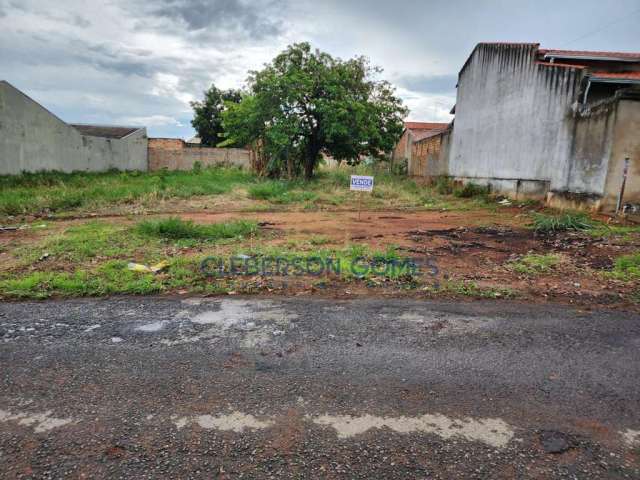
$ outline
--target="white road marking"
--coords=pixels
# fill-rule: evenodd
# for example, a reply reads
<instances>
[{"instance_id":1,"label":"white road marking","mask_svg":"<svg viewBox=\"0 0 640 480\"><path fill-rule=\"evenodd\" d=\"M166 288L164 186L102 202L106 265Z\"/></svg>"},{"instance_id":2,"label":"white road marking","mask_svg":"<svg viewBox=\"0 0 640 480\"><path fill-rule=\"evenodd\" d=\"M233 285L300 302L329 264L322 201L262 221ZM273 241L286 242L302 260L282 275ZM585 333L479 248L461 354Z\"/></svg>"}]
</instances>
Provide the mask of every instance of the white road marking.
<instances>
[{"instance_id":1,"label":"white road marking","mask_svg":"<svg viewBox=\"0 0 640 480\"><path fill-rule=\"evenodd\" d=\"M365 415L357 417L346 415L325 415L310 418L316 425L329 426L336 431L339 438L349 438L364 433L370 429L386 427L398 433L411 433L418 432L435 434L445 439L459 437L471 441L478 441L497 448L504 448L514 436L514 431L512 427L502 420L497 418L482 418L476 419L469 417L458 419L451 418L440 414L427 414L416 417L384 417Z\"/></svg>"},{"instance_id":2,"label":"white road marking","mask_svg":"<svg viewBox=\"0 0 640 480\"><path fill-rule=\"evenodd\" d=\"M224 431L232 431L239 433L246 429L255 430L264 429L273 426L275 422L271 419L265 420L260 420L252 415L243 413L238 411L235 411L230 414L220 414L216 416L208 415L202 415L191 417L174 418L174 423L178 429L180 429L191 423L195 423L205 429L214 429Z\"/></svg>"},{"instance_id":3,"label":"white road marking","mask_svg":"<svg viewBox=\"0 0 640 480\"><path fill-rule=\"evenodd\" d=\"M0 422L17 421L19 425L28 426L32 426L36 433L41 433L72 423L76 422L76 420L68 418L57 418L51 416L52 412L50 410L43 413L36 413L32 414L28 413L12 413L12 412L0 409Z\"/></svg>"}]
</instances>

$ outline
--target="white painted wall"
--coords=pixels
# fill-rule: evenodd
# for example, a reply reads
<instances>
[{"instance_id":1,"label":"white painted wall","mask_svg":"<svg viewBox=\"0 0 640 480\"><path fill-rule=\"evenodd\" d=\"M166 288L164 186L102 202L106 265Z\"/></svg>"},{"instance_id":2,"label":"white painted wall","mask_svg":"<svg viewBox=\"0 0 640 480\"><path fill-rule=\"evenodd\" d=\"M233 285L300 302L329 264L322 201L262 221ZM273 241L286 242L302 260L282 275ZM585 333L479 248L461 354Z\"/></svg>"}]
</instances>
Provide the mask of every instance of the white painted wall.
<instances>
[{"instance_id":1,"label":"white painted wall","mask_svg":"<svg viewBox=\"0 0 640 480\"><path fill-rule=\"evenodd\" d=\"M449 160L449 172L451 176L481 180L502 179L504 184L516 184L507 180L526 180L549 181L551 190L563 191L577 188L586 192L602 193L606 176L606 167L587 178L579 175L580 181L576 182L576 172L570 172L570 160L572 156L573 126L572 107L578 96L582 74L580 69L536 64L536 44L479 44L460 74L457 97L455 125Z\"/></svg>"},{"instance_id":2,"label":"white painted wall","mask_svg":"<svg viewBox=\"0 0 640 480\"><path fill-rule=\"evenodd\" d=\"M7 82L0 81L0 174L18 174L24 171L31 172L47 170L55 170L67 172L76 171L104 171L114 168L122 170L147 170L147 147L146 130L142 129L123 139L109 139L100 137L84 136Z\"/></svg>"}]
</instances>

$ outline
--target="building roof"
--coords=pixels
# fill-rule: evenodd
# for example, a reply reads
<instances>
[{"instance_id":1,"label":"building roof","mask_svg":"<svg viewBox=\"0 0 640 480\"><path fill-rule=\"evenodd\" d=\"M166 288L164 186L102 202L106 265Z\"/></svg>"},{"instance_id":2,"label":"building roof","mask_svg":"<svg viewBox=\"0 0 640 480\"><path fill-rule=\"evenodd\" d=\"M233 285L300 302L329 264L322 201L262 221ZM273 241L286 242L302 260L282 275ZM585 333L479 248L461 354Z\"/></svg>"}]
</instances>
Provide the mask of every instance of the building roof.
<instances>
[{"instance_id":1,"label":"building roof","mask_svg":"<svg viewBox=\"0 0 640 480\"><path fill-rule=\"evenodd\" d=\"M103 125L73 124L69 124L83 135L107 138L118 139L125 137L136 131L141 129L142 127L109 126Z\"/></svg>"},{"instance_id":2,"label":"building roof","mask_svg":"<svg viewBox=\"0 0 640 480\"><path fill-rule=\"evenodd\" d=\"M405 129L414 130L436 130L443 129L447 127L448 123L421 122L404 122Z\"/></svg>"},{"instance_id":3,"label":"building roof","mask_svg":"<svg viewBox=\"0 0 640 480\"><path fill-rule=\"evenodd\" d=\"M560 50L550 49L540 49L538 52L546 58L550 57L568 59L589 59L602 60L619 61L636 62L640 61L640 52L621 52L599 51Z\"/></svg>"},{"instance_id":4,"label":"building roof","mask_svg":"<svg viewBox=\"0 0 640 480\"><path fill-rule=\"evenodd\" d=\"M416 143L427 140L428 139L441 134L447 129L445 128L446 129L441 129L429 131L421 132L417 137L414 133L414 143Z\"/></svg>"},{"instance_id":5,"label":"building roof","mask_svg":"<svg viewBox=\"0 0 640 480\"><path fill-rule=\"evenodd\" d=\"M635 83L640 82L640 71L633 72L593 72L590 76L591 81L597 81L610 82L617 83L615 82L628 83Z\"/></svg>"}]
</instances>

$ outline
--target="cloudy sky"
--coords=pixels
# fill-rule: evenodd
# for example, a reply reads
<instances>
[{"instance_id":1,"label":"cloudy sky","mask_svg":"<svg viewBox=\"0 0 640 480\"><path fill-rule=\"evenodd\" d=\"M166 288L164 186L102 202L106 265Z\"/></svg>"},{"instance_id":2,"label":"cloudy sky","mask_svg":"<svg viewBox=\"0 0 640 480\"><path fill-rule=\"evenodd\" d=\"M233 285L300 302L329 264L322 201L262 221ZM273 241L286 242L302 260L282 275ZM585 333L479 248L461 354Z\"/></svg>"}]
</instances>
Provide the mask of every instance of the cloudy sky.
<instances>
[{"instance_id":1,"label":"cloudy sky","mask_svg":"<svg viewBox=\"0 0 640 480\"><path fill-rule=\"evenodd\" d=\"M248 70L259 68L287 45L302 40L343 59L362 54L384 69L383 76L394 84L411 111L409 119L420 121L449 121L448 111L455 102L456 74L477 41L516 41L539 42L546 48L640 51L640 0L617 0L608 3L601 0L422 0L393 1L385 0L63 0L0 0L0 75L68 122L147 126L151 136L186 137L192 136L190 100L198 99L211 82L222 88L242 87Z\"/></svg>"}]
</instances>

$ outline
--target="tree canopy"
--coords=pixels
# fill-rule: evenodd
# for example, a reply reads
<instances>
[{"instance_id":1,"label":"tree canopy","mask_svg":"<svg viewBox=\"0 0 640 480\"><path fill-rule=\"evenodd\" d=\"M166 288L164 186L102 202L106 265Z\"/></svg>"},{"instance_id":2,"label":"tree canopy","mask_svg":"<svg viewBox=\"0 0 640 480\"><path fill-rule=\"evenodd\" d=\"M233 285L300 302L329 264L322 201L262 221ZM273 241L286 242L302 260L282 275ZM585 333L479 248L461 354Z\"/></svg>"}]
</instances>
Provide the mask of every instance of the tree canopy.
<instances>
[{"instance_id":1,"label":"tree canopy","mask_svg":"<svg viewBox=\"0 0 640 480\"><path fill-rule=\"evenodd\" d=\"M210 88L204 92L204 98L202 102L196 101L190 103L194 111L194 116L191 123L201 140L201 144L207 146L215 146L223 140L222 136L223 132L222 114L229 102L234 103L240 102L241 98L240 91L231 89L222 91L212 84Z\"/></svg>"},{"instance_id":2,"label":"tree canopy","mask_svg":"<svg viewBox=\"0 0 640 480\"><path fill-rule=\"evenodd\" d=\"M403 119L407 111L389 83L375 78L382 70L370 66L366 58L358 57L344 61L317 50L313 51L307 42L289 46L261 71L251 72L249 79L249 94L243 97L239 104L229 105L223 116L227 140L224 144L255 145L262 149L267 159L267 174L277 176L287 172L291 175L304 174L305 178L310 179L323 153L352 164L358 163L363 154L379 157L393 149L403 131Z\"/></svg>"}]
</instances>

